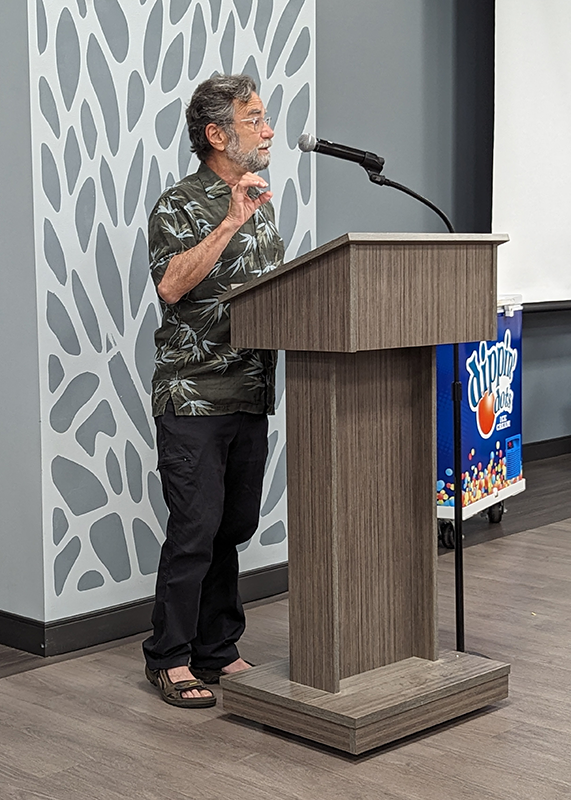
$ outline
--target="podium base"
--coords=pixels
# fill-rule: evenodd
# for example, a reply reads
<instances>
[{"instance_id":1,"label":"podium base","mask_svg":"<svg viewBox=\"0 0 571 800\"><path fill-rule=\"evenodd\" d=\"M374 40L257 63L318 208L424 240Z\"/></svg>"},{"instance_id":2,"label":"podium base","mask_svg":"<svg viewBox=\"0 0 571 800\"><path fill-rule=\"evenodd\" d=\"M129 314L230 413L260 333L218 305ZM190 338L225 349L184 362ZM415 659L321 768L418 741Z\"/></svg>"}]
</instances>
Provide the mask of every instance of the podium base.
<instances>
[{"instance_id":1,"label":"podium base","mask_svg":"<svg viewBox=\"0 0 571 800\"><path fill-rule=\"evenodd\" d=\"M339 692L334 694L289 681L289 661L285 659L256 667L235 675L222 678L224 711L353 754L359 754L458 717L506 698L508 694L509 665L466 653L444 651L436 662L414 657L341 680Z\"/></svg>"}]
</instances>

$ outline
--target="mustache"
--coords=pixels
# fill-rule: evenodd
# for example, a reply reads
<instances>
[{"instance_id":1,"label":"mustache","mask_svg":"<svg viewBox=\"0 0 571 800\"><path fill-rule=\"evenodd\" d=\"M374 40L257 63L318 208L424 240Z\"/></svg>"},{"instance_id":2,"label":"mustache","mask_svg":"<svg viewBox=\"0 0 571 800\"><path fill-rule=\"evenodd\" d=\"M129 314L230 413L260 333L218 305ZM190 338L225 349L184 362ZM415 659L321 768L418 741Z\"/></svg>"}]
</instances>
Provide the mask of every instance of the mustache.
<instances>
[{"instance_id":1,"label":"mustache","mask_svg":"<svg viewBox=\"0 0 571 800\"><path fill-rule=\"evenodd\" d=\"M273 140L267 140L265 143L258 145L257 149L260 150L266 149L270 148L273 144Z\"/></svg>"}]
</instances>

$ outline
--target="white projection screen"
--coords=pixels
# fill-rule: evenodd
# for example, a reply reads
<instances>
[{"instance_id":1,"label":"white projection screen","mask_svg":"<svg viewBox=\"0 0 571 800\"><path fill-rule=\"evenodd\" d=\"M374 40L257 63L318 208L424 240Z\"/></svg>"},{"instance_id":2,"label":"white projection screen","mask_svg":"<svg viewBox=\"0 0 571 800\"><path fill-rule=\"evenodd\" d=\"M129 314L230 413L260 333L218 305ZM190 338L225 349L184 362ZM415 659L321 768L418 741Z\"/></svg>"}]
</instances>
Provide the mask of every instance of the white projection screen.
<instances>
[{"instance_id":1,"label":"white projection screen","mask_svg":"<svg viewBox=\"0 0 571 800\"><path fill-rule=\"evenodd\" d=\"M499 293L520 293L525 303L571 301L571 0L496 0L496 55L493 232L510 234L511 241L498 249Z\"/></svg>"}]
</instances>

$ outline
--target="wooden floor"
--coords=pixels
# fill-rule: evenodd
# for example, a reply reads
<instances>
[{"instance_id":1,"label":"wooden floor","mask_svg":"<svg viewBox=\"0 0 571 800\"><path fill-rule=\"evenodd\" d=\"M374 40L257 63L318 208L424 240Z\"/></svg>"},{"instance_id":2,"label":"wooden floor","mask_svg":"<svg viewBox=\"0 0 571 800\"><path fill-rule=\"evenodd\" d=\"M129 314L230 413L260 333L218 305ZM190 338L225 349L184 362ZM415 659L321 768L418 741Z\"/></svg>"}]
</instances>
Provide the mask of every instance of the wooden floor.
<instances>
[{"instance_id":1,"label":"wooden floor","mask_svg":"<svg viewBox=\"0 0 571 800\"><path fill-rule=\"evenodd\" d=\"M463 525L464 546L472 546L485 541L538 527L555 522L571 518L571 453L559 456L527 463L523 466L526 483L526 491L509 499L505 503L506 511L500 524L488 524L486 519L479 515L466 520Z\"/></svg>"},{"instance_id":2,"label":"wooden floor","mask_svg":"<svg viewBox=\"0 0 571 800\"><path fill-rule=\"evenodd\" d=\"M243 800L471 800L567 800L571 795L571 513L568 519L471 544L465 551L466 621L466 649L512 664L510 698L493 708L359 757L352 757L225 715L222 707L193 711L168 707L143 677L139 636L112 646L46 662L0 679L0 800L111 800L127 798L142 800L222 799ZM259 664L287 655L287 597L250 607L241 655ZM445 552L439 557L440 646L454 647L453 588L453 552Z\"/></svg>"}]
</instances>

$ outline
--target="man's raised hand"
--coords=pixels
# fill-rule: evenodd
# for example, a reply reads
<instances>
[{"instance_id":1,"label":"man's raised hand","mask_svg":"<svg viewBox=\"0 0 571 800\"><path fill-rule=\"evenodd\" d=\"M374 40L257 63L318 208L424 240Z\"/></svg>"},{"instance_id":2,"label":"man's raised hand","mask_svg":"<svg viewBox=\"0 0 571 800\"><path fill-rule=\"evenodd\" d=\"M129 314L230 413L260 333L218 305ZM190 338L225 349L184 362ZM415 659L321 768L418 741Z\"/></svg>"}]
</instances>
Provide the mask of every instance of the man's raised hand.
<instances>
[{"instance_id":1,"label":"man's raised hand","mask_svg":"<svg viewBox=\"0 0 571 800\"><path fill-rule=\"evenodd\" d=\"M249 219L260 206L268 202L272 197L272 191L265 191L269 184L257 174L247 172L242 177L232 188L231 198L227 216L227 220L232 222L238 230ZM247 193L250 188L256 188L260 193L257 197L253 198Z\"/></svg>"}]
</instances>

